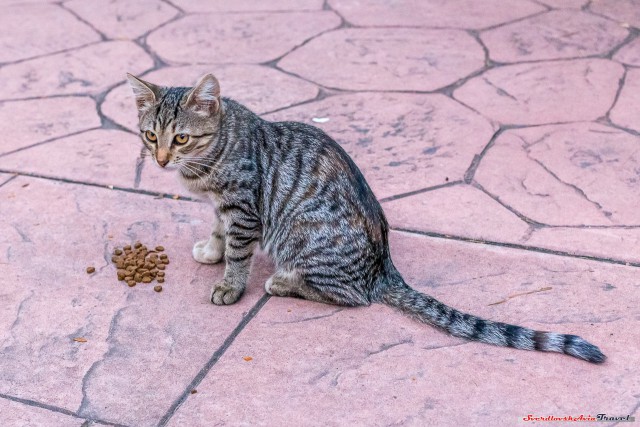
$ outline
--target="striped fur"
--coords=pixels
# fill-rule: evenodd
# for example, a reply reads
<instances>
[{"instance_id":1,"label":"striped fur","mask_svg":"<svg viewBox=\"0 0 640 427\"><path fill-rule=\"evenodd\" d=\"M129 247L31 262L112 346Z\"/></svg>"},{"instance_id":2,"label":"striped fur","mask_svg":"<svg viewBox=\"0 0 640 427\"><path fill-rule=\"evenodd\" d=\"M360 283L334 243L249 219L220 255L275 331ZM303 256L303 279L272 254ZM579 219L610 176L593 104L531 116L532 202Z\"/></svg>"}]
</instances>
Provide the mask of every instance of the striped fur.
<instances>
[{"instance_id":1,"label":"striped fur","mask_svg":"<svg viewBox=\"0 0 640 427\"><path fill-rule=\"evenodd\" d=\"M213 75L207 75L193 88L167 88L154 85L129 76L137 100L142 140L160 166L177 169L181 182L191 191L209 198L215 206L214 228L209 239L196 243L192 253L199 262L212 263L225 260L226 266L223 280L213 286L210 300L215 304L231 304L239 299L246 285L253 251L259 244L276 263L276 272L264 285L271 295L300 297L326 303L355 306L383 303L392 306L420 321L440 328L456 336L491 344L522 349L559 352L595 363L602 363L606 359L597 347L576 336L530 330L522 327L484 320L458 311L408 286L393 265L388 248L388 226L381 207L355 164L341 147L320 129L298 122L270 122L264 120L233 100L220 97L219 84ZM190 142L177 144L177 136L184 140L186 134ZM157 139L150 142L148 131Z\"/></svg>"}]
</instances>

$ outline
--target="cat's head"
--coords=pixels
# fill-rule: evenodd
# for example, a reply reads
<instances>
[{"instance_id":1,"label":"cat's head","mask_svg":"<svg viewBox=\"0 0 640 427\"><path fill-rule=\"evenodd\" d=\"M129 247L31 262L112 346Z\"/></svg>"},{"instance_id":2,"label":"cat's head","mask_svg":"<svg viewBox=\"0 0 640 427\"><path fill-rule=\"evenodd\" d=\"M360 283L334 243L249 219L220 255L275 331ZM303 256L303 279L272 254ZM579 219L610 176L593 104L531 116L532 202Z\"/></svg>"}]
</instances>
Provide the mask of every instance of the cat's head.
<instances>
[{"instance_id":1,"label":"cat's head","mask_svg":"<svg viewBox=\"0 0 640 427\"><path fill-rule=\"evenodd\" d=\"M183 166L189 161L204 155L219 131L220 116L221 112L220 87L216 78L211 74L204 75L193 88L183 87L163 87L142 80L130 74L126 75L133 90L138 108L139 126L142 141L160 167L174 168Z\"/></svg>"}]
</instances>

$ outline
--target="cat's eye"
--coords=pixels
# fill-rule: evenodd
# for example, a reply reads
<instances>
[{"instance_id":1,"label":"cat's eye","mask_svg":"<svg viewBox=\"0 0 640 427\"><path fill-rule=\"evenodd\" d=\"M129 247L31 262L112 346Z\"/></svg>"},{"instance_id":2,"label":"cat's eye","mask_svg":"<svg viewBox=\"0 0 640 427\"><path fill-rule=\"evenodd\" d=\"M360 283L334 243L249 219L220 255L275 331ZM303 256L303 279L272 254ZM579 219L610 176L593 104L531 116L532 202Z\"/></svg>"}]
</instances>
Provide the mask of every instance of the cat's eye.
<instances>
[{"instance_id":1,"label":"cat's eye","mask_svg":"<svg viewBox=\"0 0 640 427\"><path fill-rule=\"evenodd\" d=\"M145 136L149 141L153 142L156 142L157 140L157 136L151 131L147 131L145 132Z\"/></svg>"},{"instance_id":2,"label":"cat's eye","mask_svg":"<svg viewBox=\"0 0 640 427\"><path fill-rule=\"evenodd\" d=\"M179 134L175 136L175 142L179 144L183 144L187 143L189 139L189 135L185 134Z\"/></svg>"}]
</instances>

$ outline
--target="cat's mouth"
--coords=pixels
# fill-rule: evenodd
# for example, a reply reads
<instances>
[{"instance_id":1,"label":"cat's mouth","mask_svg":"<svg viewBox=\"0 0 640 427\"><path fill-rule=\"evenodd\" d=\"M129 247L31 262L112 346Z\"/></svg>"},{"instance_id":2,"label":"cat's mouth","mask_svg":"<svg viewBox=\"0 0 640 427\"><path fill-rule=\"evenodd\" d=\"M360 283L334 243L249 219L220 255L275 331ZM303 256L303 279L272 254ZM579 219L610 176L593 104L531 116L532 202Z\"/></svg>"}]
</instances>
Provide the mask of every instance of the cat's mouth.
<instances>
[{"instance_id":1,"label":"cat's mouth","mask_svg":"<svg viewBox=\"0 0 640 427\"><path fill-rule=\"evenodd\" d=\"M172 171L176 170L180 167L172 161L169 161L166 163L159 162L156 158L155 162L158 167L165 170Z\"/></svg>"}]
</instances>

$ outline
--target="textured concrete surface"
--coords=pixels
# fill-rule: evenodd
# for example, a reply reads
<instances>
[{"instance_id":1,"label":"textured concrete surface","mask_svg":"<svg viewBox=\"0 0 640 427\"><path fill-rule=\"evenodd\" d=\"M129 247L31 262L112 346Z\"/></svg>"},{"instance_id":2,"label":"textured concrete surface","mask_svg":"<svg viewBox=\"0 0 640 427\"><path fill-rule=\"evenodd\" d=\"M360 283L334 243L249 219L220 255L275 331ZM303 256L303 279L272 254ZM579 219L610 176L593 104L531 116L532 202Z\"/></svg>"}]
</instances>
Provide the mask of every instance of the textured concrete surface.
<instances>
[{"instance_id":1,"label":"textured concrete surface","mask_svg":"<svg viewBox=\"0 0 640 427\"><path fill-rule=\"evenodd\" d=\"M246 1L146 0L137 2L92 0L35 1L0 0L0 124L0 323L0 426L207 426L211 425L320 426L527 425L526 416L640 416L639 347L640 291L640 1L636 0L282 0ZM583 336L600 346L609 359L599 367L564 356L498 348L453 338L381 306L351 309L265 296L262 285L273 269L264 255L256 256L248 289L237 305L216 307L207 302L210 285L221 277L224 267L199 265L191 257L191 245L208 234L212 212L140 152L133 98L124 80L128 71L160 84L189 85L207 71L218 75L223 95L235 98L269 120L296 120L317 125L335 138L356 161L385 209L391 228L392 258L409 283L457 308L492 319ZM118 281L110 259L113 248L139 240L151 246L164 245L171 260L160 294L144 283L131 288Z\"/></svg>"}]
</instances>

